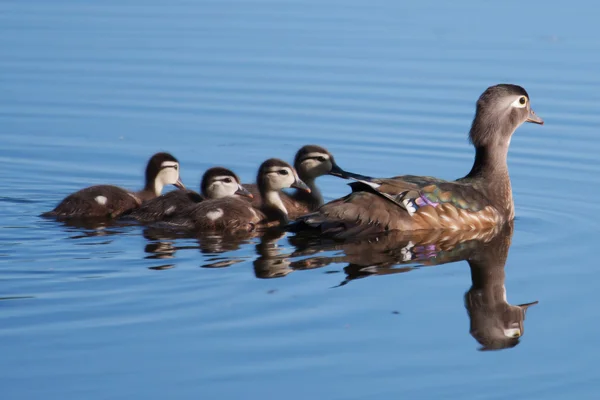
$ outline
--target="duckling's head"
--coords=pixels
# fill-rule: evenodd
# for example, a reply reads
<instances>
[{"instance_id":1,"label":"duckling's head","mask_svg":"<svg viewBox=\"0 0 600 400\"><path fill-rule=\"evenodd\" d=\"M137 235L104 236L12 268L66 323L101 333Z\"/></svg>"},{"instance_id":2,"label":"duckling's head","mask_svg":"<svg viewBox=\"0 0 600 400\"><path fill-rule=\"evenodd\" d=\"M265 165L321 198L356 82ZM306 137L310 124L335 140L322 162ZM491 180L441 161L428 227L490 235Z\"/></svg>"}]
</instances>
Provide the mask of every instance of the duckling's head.
<instances>
[{"instance_id":1,"label":"duckling's head","mask_svg":"<svg viewBox=\"0 0 600 400\"><path fill-rule=\"evenodd\" d=\"M508 145L515 130L524 122L530 122L543 125L543 121L531 108L529 95L521 86L510 84L500 84L487 88L477 101L476 112L470 132L470 140L475 147L483 147L501 145Z\"/></svg>"},{"instance_id":2,"label":"duckling's head","mask_svg":"<svg viewBox=\"0 0 600 400\"><path fill-rule=\"evenodd\" d=\"M241 184L238 176L230 170L222 167L214 167L207 170L202 177L201 186L201 192L206 198L215 199L238 195L246 196L251 198L252 196Z\"/></svg>"},{"instance_id":3,"label":"duckling's head","mask_svg":"<svg viewBox=\"0 0 600 400\"><path fill-rule=\"evenodd\" d=\"M352 178L359 179L364 179L364 176L352 173L344 170L337 165L333 156L330 152L321 146L313 145L304 145L296 154L294 164L300 178L304 181L309 183L319 177L328 174L346 179Z\"/></svg>"},{"instance_id":4,"label":"duckling's head","mask_svg":"<svg viewBox=\"0 0 600 400\"><path fill-rule=\"evenodd\" d=\"M310 188L299 178L295 169L285 161L273 158L262 163L259 169L257 179L257 183L259 190L263 193L277 191L292 187L310 192Z\"/></svg>"},{"instance_id":5,"label":"duckling's head","mask_svg":"<svg viewBox=\"0 0 600 400\"><path fill-rule=\"evenodd\" d=\"M180 189L185 189L185 187L181 181L179 173L180 169L179 163L177 159L169 153L161 152L153 155L148 162L145 175L146 181L146 189L152 190L158 196L166 185L173 185Z\"/></svg>"},{"instance_id":6,"label":"duckling's head","mask_svg":"<svg viewBox=\"0 0 600 400\"><path fill-rule=\"evenodd\" d=\"M296 154L294 164L299 176L303 180L313 180L319 177L330 173L336 165L332 154L324 148L316 145L304 145Z\"/></svg>"}]
</instances>

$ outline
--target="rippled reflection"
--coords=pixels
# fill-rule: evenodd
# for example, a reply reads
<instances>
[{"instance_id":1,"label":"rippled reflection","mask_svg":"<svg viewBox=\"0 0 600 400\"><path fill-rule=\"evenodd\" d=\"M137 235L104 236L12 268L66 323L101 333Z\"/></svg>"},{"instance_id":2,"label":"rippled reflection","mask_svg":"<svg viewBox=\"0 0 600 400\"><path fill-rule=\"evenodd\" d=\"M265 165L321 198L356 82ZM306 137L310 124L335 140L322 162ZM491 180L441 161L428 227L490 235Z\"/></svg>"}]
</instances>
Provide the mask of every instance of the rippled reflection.
<instances>
[{"instance_id":1,"label":"rippled reflection","mask_svg":"<svg viewBox=\"0 0 600 400\"><path fill-rule=\"evenodd\" d=\"M338 286L346 285L354 280L371 276L404 273L420 268L466 260L471 270L471 287L464 296L464 302L470 321L470 333L481 345L480 350L497 350L516 346L524 332L525 313L529 307L538 303L534 302L513 306L507 302L505 283L505 266L513 234L513 222L502 226L483 231L458 232L428 231L407 233L394 231L365 238L340 241L323 238L313 232L300 232L290 236L279 229L239 236L232 236L179 231L159 226L144 228L144 236L148 241L145 247L148 259L173 260L168 264L150 267L155 270L169 269L174 267L175 254L181 250L192 249L205 254L203 268L220 268L232 266L246 260L248 256L239 256L237 251L254 241L256 254L253 264L255 275L259 279L282 278L295 271L320 268L333 264L343 263L345 276ZM179 239L193 239L196 244L183 246ZM287 246L286 236L293 249Z\"/></svg>"},{"instance_id":2,"label":"rippled reflection","mask_svg":"<svg viewBox=\"0 0 600 400\"><path fill-rule=\"evenodd\" d=\"M524 333L524 323L526 310L538 301L514 306L507 302L505 282L505 266L513 233L513 222L502 227L480 232L418 232L412 235L408 235L401 232L391 232L361 240L341 242L325 241L306 233L297 235L289 239L297 248L293 256L309 256L301 260L291 262L275 251L273 262L288 268L287 275L291 270L321 267L334 263L349 263L344 269L347 278L339 285L344 285L355 279L376 275L384 275L409 272L414 269L464 260L468 262L471 270L472 286L465 295L465 304L470 320L470 334L482 345L481 350L494 350L515 347ZM342 254L330 256L319 254L328 251L341 251ZM269 252L263 252L261 264L266 264L265 256Z\"/></svg>"}]
</instances>

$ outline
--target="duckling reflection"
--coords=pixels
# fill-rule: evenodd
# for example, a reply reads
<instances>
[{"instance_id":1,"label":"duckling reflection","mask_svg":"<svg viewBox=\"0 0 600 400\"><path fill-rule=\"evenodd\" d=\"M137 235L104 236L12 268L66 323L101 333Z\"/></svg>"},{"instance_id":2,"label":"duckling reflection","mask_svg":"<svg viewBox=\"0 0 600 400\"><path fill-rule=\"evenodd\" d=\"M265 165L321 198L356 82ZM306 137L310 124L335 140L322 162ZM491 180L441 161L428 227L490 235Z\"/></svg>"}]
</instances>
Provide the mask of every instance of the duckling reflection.
<instances>
[{"instance_id":1,"label":"duckling reflection","mask_svg":"<svg viewBox=\"0 0 600 400\"><path fill-rule=\"evenodd\" d=\"M125 227L134 226L130 223L114 220L96 220L74 219L66 219L53 222L63 226L68 233L72 233L75 234L69 237L71 239L79 239L93 237L102 237L122 234Z\"/></svg>"},{"instance_id":2,"label":"duckling reflection","mask_svg":"<svg viewBox=\"0 0 600 400\"><path fill-rule=\"evenodd\" d=\"M289 265L294 269L305 267L322 267L332 263L349 263L344 269L347 278L338 286L346 285L353 280L370 276L403 273L426 266L431 266L465 260L470 264L472 285L464 297L464 304L470 319L470 333L482 346L479 350L497 350L516 346L524 333L524 323L526 310L538 301L514 306L507 302L505 283L505 266L513 232L513 222L507 224L484 231L462 232L424 232L407 235L400 232L390 232L364 239L343 242L337 241L325 241L321 238L308 235L297 235L289 239L297 248L293 256L310 256L303 260L293 262ZM337 251L333 256L327 256L324 251Z\"/></svg>"},{"instance_id":3,"label":"duckling reflection","mask_svg":"<svg viewBox=\"0 0 600 400\"><path fill-rule=\"evenodd\" d=\"M255 277L262 279L266 279L283 277L294 271L290 266L291 262L289 259L290 254L283 254L281 250L283 248L277 243L285 236L285 232L277 229L273 229L265 232L260 241L256 246L256 251L259 256L254 262Z\"/></svg>"},{"instance_id":4,"label":"duckling reflection","mask_svg":"<svg viewBox=\"0 0 600 400\"><path fill-rule=\"evenodd\" d=\"M176 229L172 226L160 223L144 228L143 235L149 242L145 248L146 253L153 254L145 258L158 259L175 258L175 253L179 250L187 250L192 249L213 256L208 259L209 263L200 266L204 268L217 268L229 266L243 261L243 259L238 257L231 257L217 256L215 255L233 251L240 249L243 244L249 243L252 238L258 235L259 233L230 235L212 234L197 233L190 230ZM176 245L177 240L192 239L196 241L197 245L184 244Z\"/></svg>"}]
</instances>

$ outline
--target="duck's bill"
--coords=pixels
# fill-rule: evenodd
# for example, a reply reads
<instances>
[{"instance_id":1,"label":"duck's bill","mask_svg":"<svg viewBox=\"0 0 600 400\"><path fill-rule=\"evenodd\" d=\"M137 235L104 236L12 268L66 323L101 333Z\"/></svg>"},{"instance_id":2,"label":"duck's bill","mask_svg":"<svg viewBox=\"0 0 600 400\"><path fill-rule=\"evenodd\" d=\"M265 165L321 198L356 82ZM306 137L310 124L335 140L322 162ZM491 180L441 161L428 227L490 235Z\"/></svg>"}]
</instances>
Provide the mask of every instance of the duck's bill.
<instances>
[{"instance_id":1,"label":"duck's bill","mask_svg":"<svg viewBox=\"0 0 600 400\"><path fill-rule=\"evenodd\" d=\"M345 179L349 179L362 180L369 181L373 179L374 178L346 171L342 169L336 164L334 164L329 174L338 177Z\"/></svg>"},{"instance_id":2,"label":"duck's bill","mask_svg":"<svg viewBox=\"0 0 600 400\"><path fill-rule=\"evenodd\" d=\"M299 179L298 179L290 186L293 188L294 188L305 191L309 193L311 192L311 190L304 182Z\"/></svg>"},{"instance_id":3,"label":"duck's bill","mask_svg":"<svg viewBox=\"0 0 600 400\"><path fill-rule=\"evenodd\" d=\"M518 307L522 309L523 311L527 311L528 308L539 303L538 301L534 301L534 302L527 303L518 305Z\"/></svg>"},{"instance_id":4,"label":"duck's bill","mask_svg":"<svg viewBox=\"0 0 600 400\"><path fill-rule=\"evenodd\" d=\"M185 190L186 188L180 179L178 179L176 183L175 182L174 186L181 190Z\"/></svg>"},{"instance_id":5,"label":"duck's bill","mask_svg":"<svg viewBox=\"0 0 600 400\"><path fill-rule=\"evenodd\" d=\"M254 197L252 193L250 193L247 189L240 185L239 185L237 190L235 193L235 194L246 197L251 198L253 198Z\"/></svg>"},{"instance_id":6,"label":"duck's bill","mask_svg":"<svg viewBox=\"0 0 600 400\"><path fill-rule=\"evenodd\" d=\"M544 123L544 121L532 110L530 110L529 115L526 121L527 122L535 123L538 124L543 125Z\"/></svg>"}]
</instances>

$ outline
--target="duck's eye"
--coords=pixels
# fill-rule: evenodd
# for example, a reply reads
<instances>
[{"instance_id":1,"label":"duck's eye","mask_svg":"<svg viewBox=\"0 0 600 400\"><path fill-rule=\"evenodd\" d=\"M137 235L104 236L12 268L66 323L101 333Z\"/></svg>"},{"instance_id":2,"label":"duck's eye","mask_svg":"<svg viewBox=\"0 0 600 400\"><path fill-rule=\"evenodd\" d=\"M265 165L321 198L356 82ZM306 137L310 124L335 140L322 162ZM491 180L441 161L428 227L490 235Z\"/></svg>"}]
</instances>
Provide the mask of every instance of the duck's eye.
<instances>
[{"instance_id":1,"label":"duck's eye","mask_svg":"<svg viewBox=\"0 0 600 400\"><path fill-rule=\"evenodd\" d=\"M317 159L319 162L325 162L326 160L326 158L322 156L318 156Z\"/></svg>"},{"instance_id":2,"label":"duck's eye","mask_svg":"<svg viewBox=\"0 0 600 400\"><path fill-rule=\"evenodd\" d=\"M174 165L174 168L177 172L178 168L178 165Z\"/></svg>"},{"instance_id":3,"label":"duck's eye","mask_svg":"<svg viewBox=\"0 0 600 400\"><path fill-rule=\"evenodd\" d=\"M290 173L287 170L283 169L279 171L279 174L282 175L287 175Z\"/></svg>"},{"instance_id":4,"label":"duck's eye","mask_svg":"<svg viewBox=\"0 0 600 400\"><path fill-rule=\"evenodd\" d=\"M231 183L232 181L232 179L230 178L226 178L222 180L224 181L223 182L227 183Z\"/></svg>"},{"instance_id":5,"label":"duck's eye","mask_svg":"<svg viewBox=\"0 0 600 400\"><path fill-rule=\"evenodd\" d=\"M516 108L524 108L527 106L528 98L525 96L521 96L519 97L513 101L511 105Z\"/></svg>"}]
</instances>

